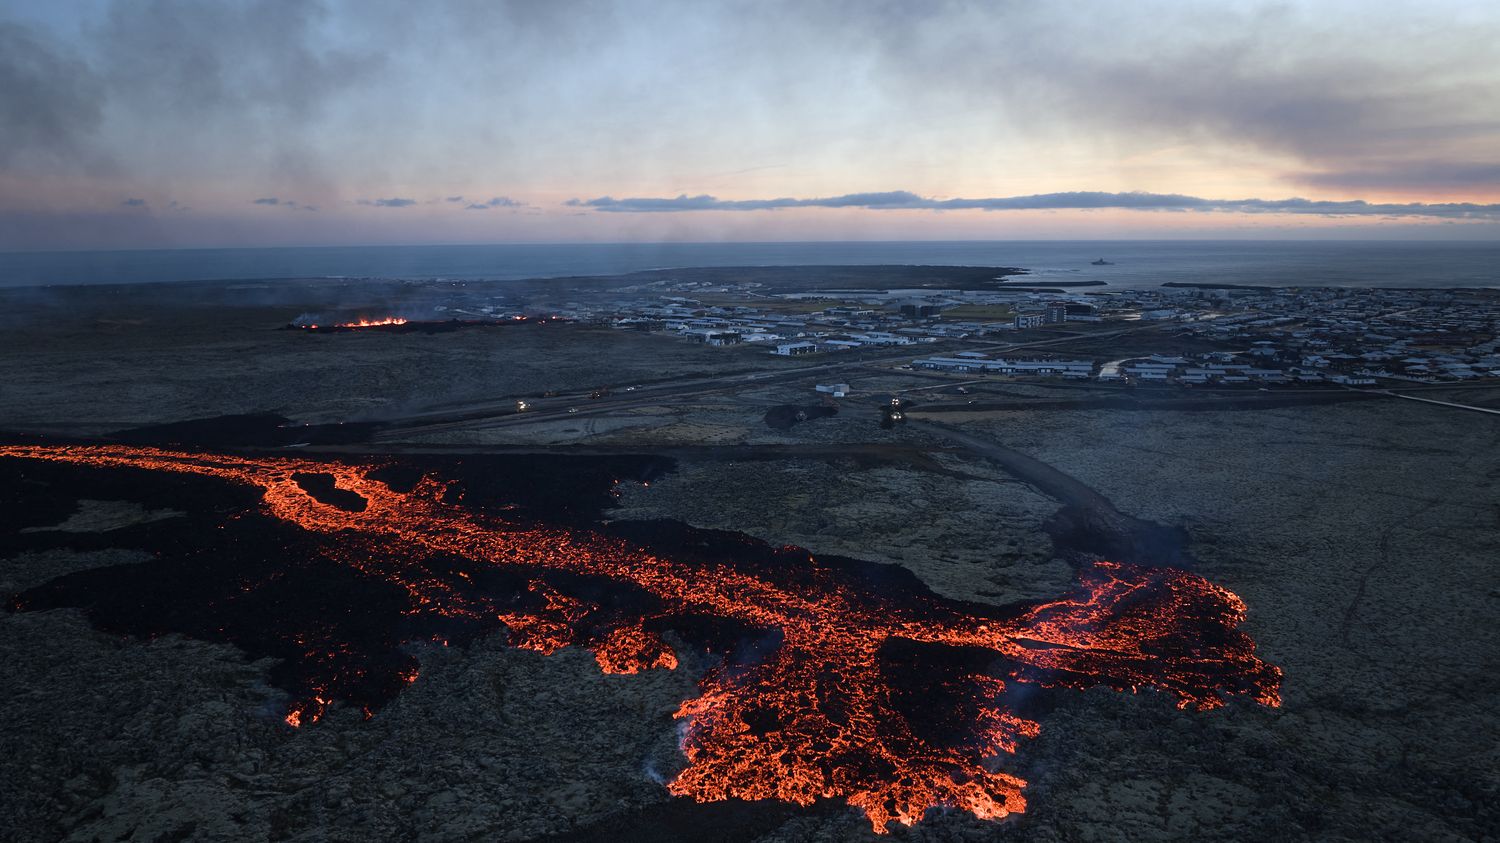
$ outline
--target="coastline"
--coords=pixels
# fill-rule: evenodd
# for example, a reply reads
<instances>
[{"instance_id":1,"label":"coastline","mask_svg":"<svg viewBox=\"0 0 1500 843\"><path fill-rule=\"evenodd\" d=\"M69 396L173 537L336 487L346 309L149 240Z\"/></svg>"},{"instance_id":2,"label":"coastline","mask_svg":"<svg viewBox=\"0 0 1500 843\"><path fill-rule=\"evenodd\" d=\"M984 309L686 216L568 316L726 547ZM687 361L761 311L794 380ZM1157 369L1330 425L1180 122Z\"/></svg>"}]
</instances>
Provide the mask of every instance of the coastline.
<instances>
[{"instance_id":1,"label":"coastline","mask_svg":"<svg viewBox=\"0 0 1500 843\"><path fill-rule=\"evenodd\" d=\"M82 285L193 282L266 283L273 279L431 279L457 282L541 280L703 270L865 266L1026 267L1029 283L1050 287L1078 281L1101 281L1113 288L1157 287L1166 284L1241 284L1246 286L1488 288L1499 286L1500 242L1445 242L1267 241L1019 241L625 244L316 247L156 250L102 252L0 252L0 287L50 288ZM1112 266L1091 266L1098 254L1106 254Z\"/></svg>"}]
</instances>

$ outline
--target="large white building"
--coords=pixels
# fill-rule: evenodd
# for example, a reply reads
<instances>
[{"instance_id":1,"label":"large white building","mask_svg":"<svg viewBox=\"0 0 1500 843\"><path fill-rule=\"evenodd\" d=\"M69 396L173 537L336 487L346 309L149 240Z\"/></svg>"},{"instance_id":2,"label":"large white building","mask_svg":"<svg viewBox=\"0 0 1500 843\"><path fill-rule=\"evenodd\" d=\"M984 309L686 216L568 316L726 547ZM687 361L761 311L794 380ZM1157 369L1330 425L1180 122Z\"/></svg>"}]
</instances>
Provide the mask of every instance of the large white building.
<instances>
[{"instance_id":1,"label":"large white building","mask_svg":"<svg viewBox=\"0 0 1500 843\"><path fill-rule=\"evenodd\" d=\"M933 357L914 361L913 365L924 369L964 373L985 373L1011 375L1030 375L1087 378L1092 376L1094 368L1093 360L1019 360L989 359L970 356L949 357Z\"/></svg>"}]
</instances>

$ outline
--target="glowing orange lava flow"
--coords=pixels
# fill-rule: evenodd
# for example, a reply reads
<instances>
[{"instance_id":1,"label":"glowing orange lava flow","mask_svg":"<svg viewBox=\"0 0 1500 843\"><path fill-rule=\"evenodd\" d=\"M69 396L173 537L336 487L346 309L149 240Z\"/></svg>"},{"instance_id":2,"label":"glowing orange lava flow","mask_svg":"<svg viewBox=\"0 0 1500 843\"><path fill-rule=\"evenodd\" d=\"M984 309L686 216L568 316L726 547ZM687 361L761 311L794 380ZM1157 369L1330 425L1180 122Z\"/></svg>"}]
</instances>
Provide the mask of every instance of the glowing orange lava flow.
<instances>
[{"instance_id":1,"label":"glowing orange lava flow","mask_svg":"<svg viewBox=\"0 0 1500 843\"><path fill-rule=\"evenodd\" d=\"M339 328L362 328L388 326L404 325L408 323L407 319L399 317L386 317L378 320L370 320L362 319L352 322L341 323L335 326Z\"/></svg>"},{"instance_id":2,"label":"glowing orange lava flow","mask_svg":"<svg viewBox=\"0 0 1500 843\"><path fill-rule=\"evenodd\" d=\"M336 540L338 562L404 588L411 614L503 621L516 645L547 653L567 645L589 646L606 673L676 667L679 658L650 626L663 618L706 617L731 621L766 634L768 652L758 659L727 659L702 679L700 696L683 702L675 715L688 721L682 748L688 764L667 786L671 793L701 801L777 799L808 806L820 798L840 798L864 811L876 832L885 833L890 821L913 825L931 808L947 805L990 820L1025 809L1024 780L995 769L995 761L1038 733L1039 725L1005 710L1002 695L1011 681L1078 689L1101 685L1125 691L1151 687L1173 694L1182 708L1217 709L1226 694L1244 695L1265 706L1279 705L1280 670L1255 657L1253 641L1237 629L1247 609L1236 595L1187 572L1099 562L1082 573L1078 588L1061 599L1005 612L926 595L896 596L859 588L810 556L783 572L655 555L618 538L592 531L513 523L445 501L446 485L429 476L404 493L370 476L375 467L283 458L242 457L117 446L0 446L0 456L203 475L260 488L264 513ZM427 562L443 555L524 571L603 578L650 594L660 613L599 626L603 608L535 577L529 581L530 610L498 605ZM294 702L285 719L293 726L314 722L340 696L339 673L334 669L326 686ZM930 649L982 655L985 668L970 660L913 688L897 679L929 663ZM363 508L321 502L298 482L312 474L331 475L340 494L362 498ZM940 708L939 727L911 712ZM336 646L323 655L338 665Z\"/></svg>"}]
</instances>

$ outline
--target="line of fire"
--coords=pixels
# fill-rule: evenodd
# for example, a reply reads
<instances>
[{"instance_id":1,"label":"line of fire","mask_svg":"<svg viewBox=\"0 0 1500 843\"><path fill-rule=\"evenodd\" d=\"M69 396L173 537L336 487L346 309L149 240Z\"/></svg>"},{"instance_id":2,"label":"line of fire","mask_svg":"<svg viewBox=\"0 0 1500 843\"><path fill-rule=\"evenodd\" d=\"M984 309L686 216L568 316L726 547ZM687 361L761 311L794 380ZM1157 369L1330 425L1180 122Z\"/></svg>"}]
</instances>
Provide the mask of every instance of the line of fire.
<instances>
[{"instance_id":1,"label":"line of fire","mask_svg":"<svg viewBox=\"0 0 1500 843\"><path fill-rule=\"evenodd\" d=\"M543 324L568 321L562 317L551 315L518 315L502 318L484 318L414 319L400 316L364 317L339 321L323 321L313 318L295 321L286 325L285 329L317 334L338 333L445 333L462 329L489 328L529 324Z\"/></svg>"}]
</instances>

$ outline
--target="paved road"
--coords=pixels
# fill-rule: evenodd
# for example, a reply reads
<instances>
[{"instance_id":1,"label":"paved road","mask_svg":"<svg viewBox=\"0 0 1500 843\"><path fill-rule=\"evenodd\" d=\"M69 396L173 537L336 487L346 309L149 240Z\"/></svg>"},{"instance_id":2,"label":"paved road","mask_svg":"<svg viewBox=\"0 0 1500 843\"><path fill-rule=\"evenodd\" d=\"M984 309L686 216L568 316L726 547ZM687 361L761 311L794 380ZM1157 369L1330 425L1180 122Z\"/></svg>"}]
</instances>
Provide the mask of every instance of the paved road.
<instances>
[{"instance_id":1,"label":"paved road","mask_svg":"<svg viewBox=\"0 0 1500 843\"><path fill-rule=\"evenodd\" d=\"M1398 398L1483 413L1489 414L1500 415L1500 409L1482 407L1460 403L1420 397L1396 392L1388 390L1366 390L1366 391Z\"/></svg>"},{"instance_id":2,"label":"paved road","mask_svg":"<svg viewBox=\"0 0 1500 843\"><path fill-rule=\"evenodd\" d=\"M1190 569L1195 563L1188 551L1188 536L1183 530L1140 519L1121 512L1101 493L1057 467L989 438L931 421L909 420L908 425L949 441L998 466L1007 473L1060 503L1062 507L1044 526L1059 552L1075 552L1139 564L1172 565Z\"/></svg>"},{"instance_id":3,"label":"paved road","mask_svg":"<svg viewBox=\"0 0 1500 843\"><path fill-rule=\"evenodd\" d=\"M601 398L589 398L587 393L575 393L547 398L524 397L529 409L518 410L519 397L510 396L463 405L441 406L387 421L385 430L376 436L376 441L397 441L414 434L538 423L565 417L584 417L648 406L659 406L685 398L831 374L838 371L907 361L926 352L923 347L903 346L899 350L874 355L843 352L821 363L769 371L674 379L627 389L615 389ZM1057 337L1023 343L1004 343L969 346L967 350L1010 353L1077 341L1082 338L1106 338L1166 327L1155 323L1105 332Z\"/></svg>"}]
</instances>

